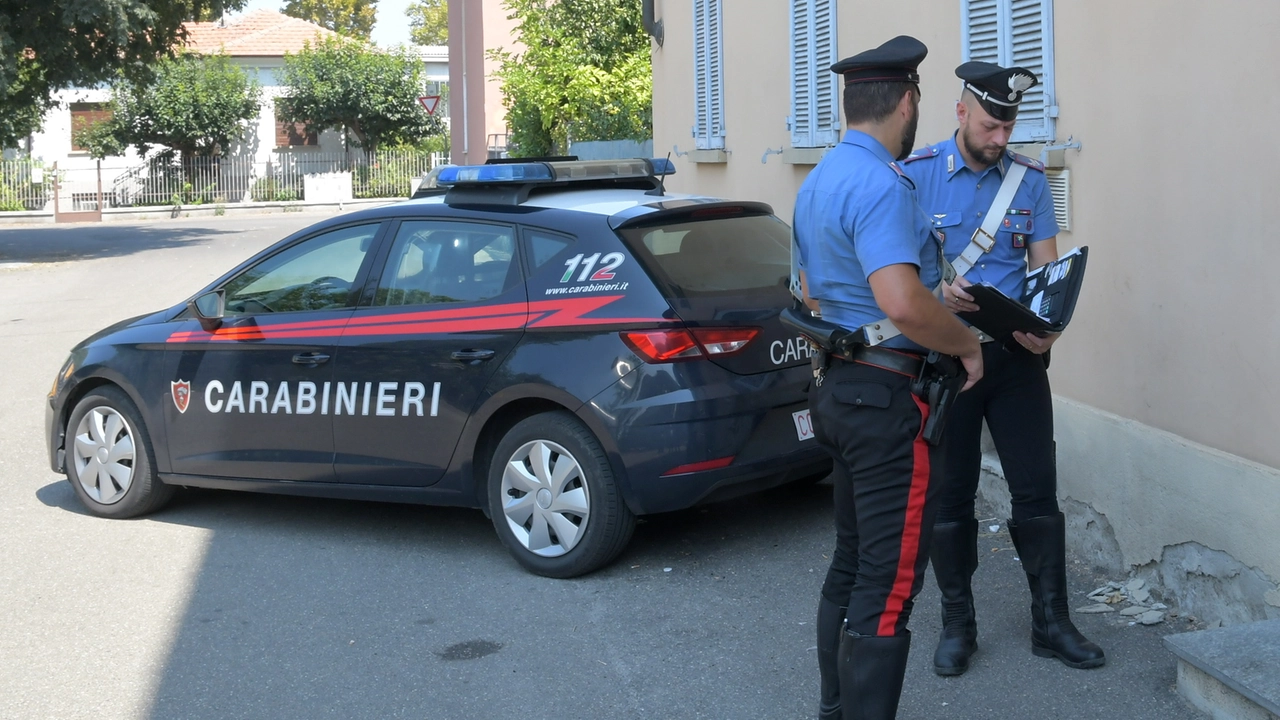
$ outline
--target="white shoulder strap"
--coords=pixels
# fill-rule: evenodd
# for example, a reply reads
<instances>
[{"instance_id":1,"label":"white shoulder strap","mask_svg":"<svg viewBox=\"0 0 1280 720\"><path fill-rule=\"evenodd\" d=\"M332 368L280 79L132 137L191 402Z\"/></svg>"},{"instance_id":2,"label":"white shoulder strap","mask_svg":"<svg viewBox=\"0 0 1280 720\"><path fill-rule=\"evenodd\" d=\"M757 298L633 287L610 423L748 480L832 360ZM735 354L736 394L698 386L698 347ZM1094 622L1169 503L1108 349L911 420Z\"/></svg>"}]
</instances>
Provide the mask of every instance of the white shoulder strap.
<instances>
[{"instance_id":1,"label":"white shoulder strap","mask_svg":"<svg viewBox=\"0 0 1280 720\"><path fill-rule=\"evenodd\" d=\"M998 192L981 225L974 233L965 249L952 263L957 275L966 275L983 255L991 250L995 242L994 236L1007 212L1027 169L1024 165L1012 161Z\"/></svg>"}]
</instances>

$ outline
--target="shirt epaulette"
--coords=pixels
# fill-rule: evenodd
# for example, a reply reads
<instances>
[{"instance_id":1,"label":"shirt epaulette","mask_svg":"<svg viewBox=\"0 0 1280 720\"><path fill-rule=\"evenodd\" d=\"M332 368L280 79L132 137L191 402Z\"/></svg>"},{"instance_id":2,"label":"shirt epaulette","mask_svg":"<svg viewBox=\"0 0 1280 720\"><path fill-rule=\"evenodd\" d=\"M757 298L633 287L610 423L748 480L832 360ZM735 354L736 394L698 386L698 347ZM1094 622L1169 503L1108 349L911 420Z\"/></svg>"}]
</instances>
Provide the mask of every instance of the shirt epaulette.
<instances>
[{"instance_id":1,"label":"shirt epaulette","mask_svg":"<svg viewBox=\"0 0 1280 720\"><path fill-rule=\"evenodd\" d=\"M914 182L903 170L897 161L887 163L891 169L892 168L899 178L907 184L911 188L915 190L916 186Z\"/></svg>"},{"instance_id":2,"label":"shirt epaulette","mask_svg":"<svg viewBox=\"0 0 1280 720\"><path fill-rule=\"evenodd\" d=\"M912 154L902 161L904 163L908 163L925 158L936 157L940 151L936 146L927 146L912 153Z\"/></svg>"},{"instance_id":3,"label":"shirt epaulette","mask_svg":"<svg viewBox=\"0 0 1280 720\"><path fill-rule=\"evenodd\" d=\"M1044 164L1037 160L1017 153L1009 150L1009 155L1012 160L1019 164L1044 173L1045 169Z\"/></svg>"}]
</instances>

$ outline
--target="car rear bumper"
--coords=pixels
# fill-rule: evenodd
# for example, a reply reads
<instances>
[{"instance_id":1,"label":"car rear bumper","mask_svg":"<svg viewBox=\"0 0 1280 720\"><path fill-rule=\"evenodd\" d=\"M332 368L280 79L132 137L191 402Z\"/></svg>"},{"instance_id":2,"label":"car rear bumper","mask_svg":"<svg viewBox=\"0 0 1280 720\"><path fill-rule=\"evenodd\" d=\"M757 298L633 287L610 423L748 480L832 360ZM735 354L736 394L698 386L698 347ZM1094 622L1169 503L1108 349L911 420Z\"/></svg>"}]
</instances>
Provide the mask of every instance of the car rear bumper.
<instances>
[{"instance_id":1,"label":"car rear bumper","mask_svg":"<svg viewBox=\"0 0 1280 720\"><path fill-rule=\"evenodd\" d=\"M801 438L793 415L807 409L808 366L802 366L753 375L736 375L708 363L690 363L682 365L644 365L587 406L596 412L596 420L608 427L615 441L624 475L620 484L629 507L637 514L671 511L765 489L807 476L828 472L832 461L812 437Z\"/></svg>"}]
</instances>

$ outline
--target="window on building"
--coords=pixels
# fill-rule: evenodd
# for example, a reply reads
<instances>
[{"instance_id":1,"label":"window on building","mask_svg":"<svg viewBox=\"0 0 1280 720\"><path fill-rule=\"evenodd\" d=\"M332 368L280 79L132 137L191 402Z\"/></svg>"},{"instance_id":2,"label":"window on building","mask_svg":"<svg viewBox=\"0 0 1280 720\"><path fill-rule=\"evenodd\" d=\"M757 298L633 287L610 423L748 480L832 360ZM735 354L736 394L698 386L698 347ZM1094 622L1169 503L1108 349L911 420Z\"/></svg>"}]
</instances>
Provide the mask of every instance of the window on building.
<instances>
[{"instance_id":1,"label":"window on building","mask_svg":"<svg viewBox=\"0 0 1280 720\"><path fill-rule=\"evenodd\" d=\"M695 120L693 131L696 148L702 150L725 148L722 32L721 27L721 0L694 0L694 14Z\"/></svg>"},{"instance_id":2,"label":"window on building","mask_svg":"<svg viewBox=\"0 0 1280 720\"><path fill-rule=\"evenodd\" d=\"M318 132L307 132L304 123L290 122L281 119L277 111L275 119L276 133L276 147L292 147L318 146Z\"/></svg>"},{"instance_id":3,"label":"window on building","mask_svg":"<svg viewBox=\"0 0 1280 720\"><path fill-rule=\"evenodd\" d=\"M836 144L839 140L840 129L838 77L828 70L837 60L836 0L791 0L791 58L792 112L790 121L791 147L823 147Z\"/></svg>"},{"instance_id":4,"label":"window on building","mask_svg":"<svg viewBox=\"0 0 1280 720\"><path fill-rule=\"evenodd\" d=\"M73 152L87 152L88 148L81 146L78 141L78 136L84 131L102 122L110 119L112 115L108 103L70 103L71 121L71 147Z\"/></svg>"},{"instance_id":5,"label":"window on building","mask_svg":"<svg viewBox=\"0 0 1280 720\"><path fill-rule=\"evenodd\" d=\"M996 63L1006 67L1016 65L1035 71L1040 83L1025 94L1019 108L1017 123L1011 139L1015 143L1054 140L1054 119L1058 114L1054 99L1052 0L963 0L962 25L963 59Z\"/></svg>"}]
</instances>

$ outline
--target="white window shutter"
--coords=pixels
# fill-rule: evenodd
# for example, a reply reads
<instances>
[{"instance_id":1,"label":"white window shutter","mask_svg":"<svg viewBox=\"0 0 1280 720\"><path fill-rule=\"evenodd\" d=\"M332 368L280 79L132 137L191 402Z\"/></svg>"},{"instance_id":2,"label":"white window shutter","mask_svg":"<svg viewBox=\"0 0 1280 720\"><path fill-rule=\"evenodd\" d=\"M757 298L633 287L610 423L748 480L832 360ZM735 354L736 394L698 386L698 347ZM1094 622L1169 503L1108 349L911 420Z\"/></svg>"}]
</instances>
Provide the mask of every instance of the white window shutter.
<instances>
[{"instance_id":1,"label":"white window shutter","mask_svg":"<svg viewBox=\"0 0 1280 720\"><path fill-rule=\"evenodd\" d=\"M791 143L793 147L823 147L839 142L840 121L839 112L839 83L830 68L836 61L836 0L791 0L792 100L792 118Z\"/></svg>"},{"instance_id":2,"label":"white window shutter","mask_svg":"<svg viewBox=\"0 0 1280 720\"><path fill-rule=\"evenodd\" d=\"M707 56L708 52L706 6L710 0L694 0L694 46L695 92L695 122L693 130L696 147L700 149L708 149L710 136L708 100L709 72Z\"/></svg>"},{"instance_id":3,"label":"white window shutter","mask_svg":"<svg viewBox=\"0 0 1280 720\"><path fill-rule=\"evenodd\" d=\"M815 139L818 146L834 145L840 141L840 84L836 75L830 71L830 67L837 62L837 21L836 14L837 0L814 0L814 79L815 95Z\"/></svg>"},{"instance_id":4,"label":"white window shutter","mask_svg":"<svg viewBox=\"0 0 1280 720\"><path fill-rule=\"evenodd\" d=\"M723 56L722 46L720 0L694 0L695 122L694 128L695 144L698 149L724 149Z\"/></svg>"},{"instance_id":5,"label":"white window shutter","mask_svg":"<svg viewBox=\"0 0 1280 720\"><path fill-rule=\"evenodd\" d=\"M1018 119L1011 141L1016 143L1023 142L1050 141L1054 139L1054 84L1053 59L1052 0L962 0L962 21L963 59L996 63L1006 67L1015 65L1031 69L1037 76L1039 84L1025 94L1019 108Z\"/></svg>"},{"instance_id":6,"label":"white window shutter","mask_svg":"<svg viewBox=\"0 0 1280 720\"><path fill-rule=\"evenodd\" d=\"M815 103L816 89L814 69L815 65L813 34L813 0L791 0L791 22L792 112L791 147L813 147L817 145L815 134Z\"/></svg>"},{"instance_id":7,"label":"white window shutter","mask_svg":"<svg viewBox=\"0 0 1280 720\"><path fill-rule=\"evenodd\" d=\"M964 4L962 19L964 25L963 48L962 57L964 61L978 61L1000 63L1000 0L961 0Z\"/></svg>"}]
</instances>

